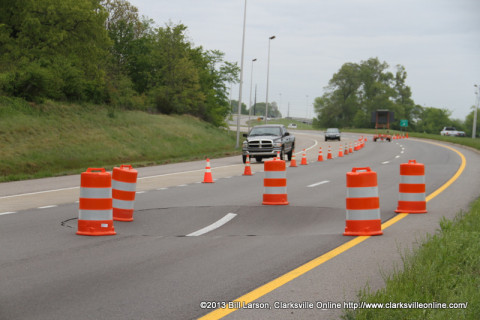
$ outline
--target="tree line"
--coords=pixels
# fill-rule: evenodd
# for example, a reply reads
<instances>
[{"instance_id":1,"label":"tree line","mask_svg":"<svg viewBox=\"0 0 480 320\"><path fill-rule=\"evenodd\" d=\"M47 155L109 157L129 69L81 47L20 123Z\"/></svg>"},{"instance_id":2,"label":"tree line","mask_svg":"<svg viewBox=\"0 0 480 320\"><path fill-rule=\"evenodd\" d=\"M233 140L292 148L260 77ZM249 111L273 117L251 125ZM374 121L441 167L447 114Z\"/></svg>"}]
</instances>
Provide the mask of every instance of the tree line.
<instances>
[{"instance_id":1,"label":"tree line","mask_svg":"<svg viewBox=\"0 0 480 320\"><path fill-rule=\"evenodd\" d=\"M242 115L261 116L261 117L265 116L266 108L266 102L254 102L249 109L246 104L242 102L241 111L240 109ZM279 110L278 104L274 101L268 103L268 118L282 118L282 114ZM231 100L231 114L238 114L238 100Z\"/></svg>"},{"instance_id":2,"label":"tree line","mask_svg":"<svg viewBox=\"0 0 480 320\"><path fill-rule=\"evenodd\" d=\"M113 108L118 107L130 109L153 107L159 112L167 114L191 114L217 125L222 124L230 109L227 93L228 84L238 82L239 69L236 63L224 62L224 54L217 50L208 50L194 46L187 36L187 27L182 24L167 23L164 27L155 27L154 21L138 14L138 9L125 0L0 0L0 93L5 96L18 97L35 102L41 102L47 99L65 101L103 103Z\"/></svg>"},{"instance_id":3,"label":"tree line","mask_svg":"<svg viewBox=\"0 0 480 320\"><path fill-rule=\"evenodd\" d=\"M321 128L330 127L373 128L375 124L371 120L371 114L378 109L387 109L394 112L396 121L391 124L391 128L400 129L398 119L408 120L408 131L414 131L438 134L444 126L454 126L458 129L466 131L468 137L472 135L473 111L468 115L464 121L457 119L451 119L451 110L420 106L413 101L410 87L406 85L407 72L402 65L397 65L394 74L389 69L389 65L385 62L380 62L378 58L371 58L359 63L345 63L331 78L325 92L321 97L317 97L314 102L314 108L317 116L314 120L314 125Z\"/></svg>"}]
</instances>

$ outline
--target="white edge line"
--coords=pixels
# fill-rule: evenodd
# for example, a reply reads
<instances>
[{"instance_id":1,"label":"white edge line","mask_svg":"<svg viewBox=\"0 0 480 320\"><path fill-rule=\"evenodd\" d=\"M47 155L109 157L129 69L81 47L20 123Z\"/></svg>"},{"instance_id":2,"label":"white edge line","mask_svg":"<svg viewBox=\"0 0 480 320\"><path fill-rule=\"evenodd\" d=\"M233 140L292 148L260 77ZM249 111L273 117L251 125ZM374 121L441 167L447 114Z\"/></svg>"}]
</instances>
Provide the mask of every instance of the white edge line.
<instances>
[{"instance_id":1,"label":"white edge line","mask_svg":"<svg viewBox=\"0 0 480 320\"><path fill-rule=\"evenodd\" d=\"M29 193L25 193L13 195L6 196L0 197L0 199L12 198L17 197L31 195L46 193L59 191L75 189L79 189L79 187L70 187L68 188L64 188L49 190L35 192Z\"/></svg>"},{"instance_id":2,"label":"white edge line","mask_svg":"<svg viewBox=\"0 0 480 320\"><path fill-rule=\"evenodd\" d=\"M0 215L4 215L13 214L17 212L3 212L1 213L0 214Z\"/></svg>"},{"instance_id":3,"label":"white edge line","mask_svg":"<svg viewBox=\"0 0 480 320\"><path fill-rule=\"evenodd\" d=\"M216 222L208 226L190 234L186 235L188 237L195 236L199 236L214 230L220 227L228 222L238 215L233 213L228 213L228 214Z\"/></svg>"},{"instance_id":4,"label":"white edge line","mask_svg":"<svg viewBox=\"0 0 480 320\"><path fill-rule=\"evenodd\" d=\"M44 209L56 207L59 205L46 205L48 206L43 206L37 208L39 209Z\"/></svg>"},{"instance_id":5,"label":"white edge line","mask_svg":"<svg viewBox=\"0 0 480 320\"><path fill-rule=\"evenodd\" d=\"M324 181L323 181L306 186L309 187L315 187L319 185L325 184L331 182L327 180L326 180Z\"/></svg>"}]
</instances>

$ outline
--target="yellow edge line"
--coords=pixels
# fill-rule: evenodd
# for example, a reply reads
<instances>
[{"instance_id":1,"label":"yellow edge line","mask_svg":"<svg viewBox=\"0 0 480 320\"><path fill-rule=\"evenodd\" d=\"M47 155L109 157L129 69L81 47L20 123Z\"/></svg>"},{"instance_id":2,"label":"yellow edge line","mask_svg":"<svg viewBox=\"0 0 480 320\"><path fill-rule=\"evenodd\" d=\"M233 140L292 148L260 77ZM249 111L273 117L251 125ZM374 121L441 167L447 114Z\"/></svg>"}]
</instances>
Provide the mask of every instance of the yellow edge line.
<instances>
[{"instance_id":1,"label":"yellow edge line","mask_svg":"<svg viewBox=\"0 0 480 320\"><path fill-rule=\"evenodd\" d=\"M460 167L454 175L443 185L425 198L427 202L433 199L434 198L446 189L456 180L457 180L464 170L466 166L466 160L463 154L457 150L449 146L427 141L421 141L443 147L448 149L458 154L460 157L462 161Z\"/></svg>"},{"instance_id":2,"label":"yellow edge line","mask_svg":"<svg viewBox=\"0 0 480 320\"><path fill-rule=\"evenodd\" d=\"M361 243L372 236L358 236L353 239L326 253L281 276L240 297L232 302L241 303L232 305L241 305L250 303L284 285L289 282L326 262L344 252ZM432 193L426 198L426 202L431 200L451 185L462 173L466 166L466 160L462 153L461 153L455 149L445 145L426 141L421 141L423 142L432 144L452 150L460 156L462 162L456 173L443 185ZM203 320L220 319L239 309L237 308L229 308L227 303L227 307L223 309L217 309L198 319ZM387 228L406 217L408 213L400 213L382 224L381 229L383 230Z\"/></svg>"}]
</instances>

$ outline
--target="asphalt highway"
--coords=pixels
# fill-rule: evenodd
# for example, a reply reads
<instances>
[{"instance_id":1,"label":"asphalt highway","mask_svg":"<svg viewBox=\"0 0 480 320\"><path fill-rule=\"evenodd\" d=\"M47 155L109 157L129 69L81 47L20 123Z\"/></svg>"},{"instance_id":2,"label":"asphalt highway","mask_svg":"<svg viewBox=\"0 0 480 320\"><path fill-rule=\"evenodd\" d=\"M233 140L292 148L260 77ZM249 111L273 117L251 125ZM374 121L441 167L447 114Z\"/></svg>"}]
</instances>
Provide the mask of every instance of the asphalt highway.
<instances>
[{"instance_id":1,"label":"asphalt highway","mask_svg":"<svg viewBox=\"0 0 480 320\"><path fill-rule=\"evenodd\" d=\"M345 221L346 174L354 167L368 167L377 172L382 223L394 218L398 198L399 164L413 159L426 165L427 194L432 194L447 182L462 168L462 173L451 185L428 202L428 214L408 216L385 230L384 235L372 237L280 286L267 286L256 301L272 308L247 309L211 314L212 318L226 315L226 319L282 319L338 318L340 310L334 308L294 309L273 308L275 302L353 301L358 290L369 280L373 288L382 286L380 270L390 270L400 255L398 247L412 247L425 232L434 232L441 217L452 217L477 196L480 189L479 154L464 148L438 145L411 139L373 143L370 138L363 149L343 157L337 157L339 146L357 140L359 134L344 134L341 142L325 142L321 133L295 132L297 139L297 168L287 168L288 206L262 206L263 184L263 163L252 162L253 176L242 176L244 166L240 156L211 160L213 184L202 183L206 161L200 161L139 169L134 222L114 222L116 236L89 237L76 235L79 191L79 176L75 176L0 184L0 319L197 319L258 288L356 238L343 236ZM320 146L325 160L329 145L336 159L316 162ZM307 149L308 165L300 166L301 149ZM466 161L451 148L458 149Z\"/></svg>"}]
</instances>

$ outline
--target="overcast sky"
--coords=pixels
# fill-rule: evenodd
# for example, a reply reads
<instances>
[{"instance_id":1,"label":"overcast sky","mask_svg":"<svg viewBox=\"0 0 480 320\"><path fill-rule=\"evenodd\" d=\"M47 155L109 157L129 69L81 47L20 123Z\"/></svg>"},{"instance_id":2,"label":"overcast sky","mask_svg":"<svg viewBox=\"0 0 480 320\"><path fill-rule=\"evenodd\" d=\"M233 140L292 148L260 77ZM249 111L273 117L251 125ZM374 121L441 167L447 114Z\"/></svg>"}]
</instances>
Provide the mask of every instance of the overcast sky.
<instances>
[{"instance_id":1,"label":"overcast sky","mask_svg":"<svg viewBox=\"0 0 480 320\"><path fill-rule=\"evenodd\" d=\"M480 85L480 0L247 0L245 50L242 101L249 105L252 59L257 58L253 65L253 86L257 85L257 102L264 102L266 97L268 47L269 37L275 35L275 39L271 40L270 63L269 102L277 102L283 115L287 116L287 107L290 103L290 116L313 117L313 99L322 95L332 76L346 62L359 63L370 58L378 57L381 62L387 62L394 74L396 65L403 65L407 72L407 84L411 89L415 103L429 107L446 108L452 111L452 117L464 120L476 100L474 84ZM201 46L207 50L219 50L225 53L225 60L240 63L241 57L243 22L245 0L128 0L139 9L140 14L153 19L158 26L164 26L169 20L175 24L182 23L188 27L188 36L195 46ZM237 85L232 88L232 99L239 100L239 89Z\"/></svg>"}]
</instances>

